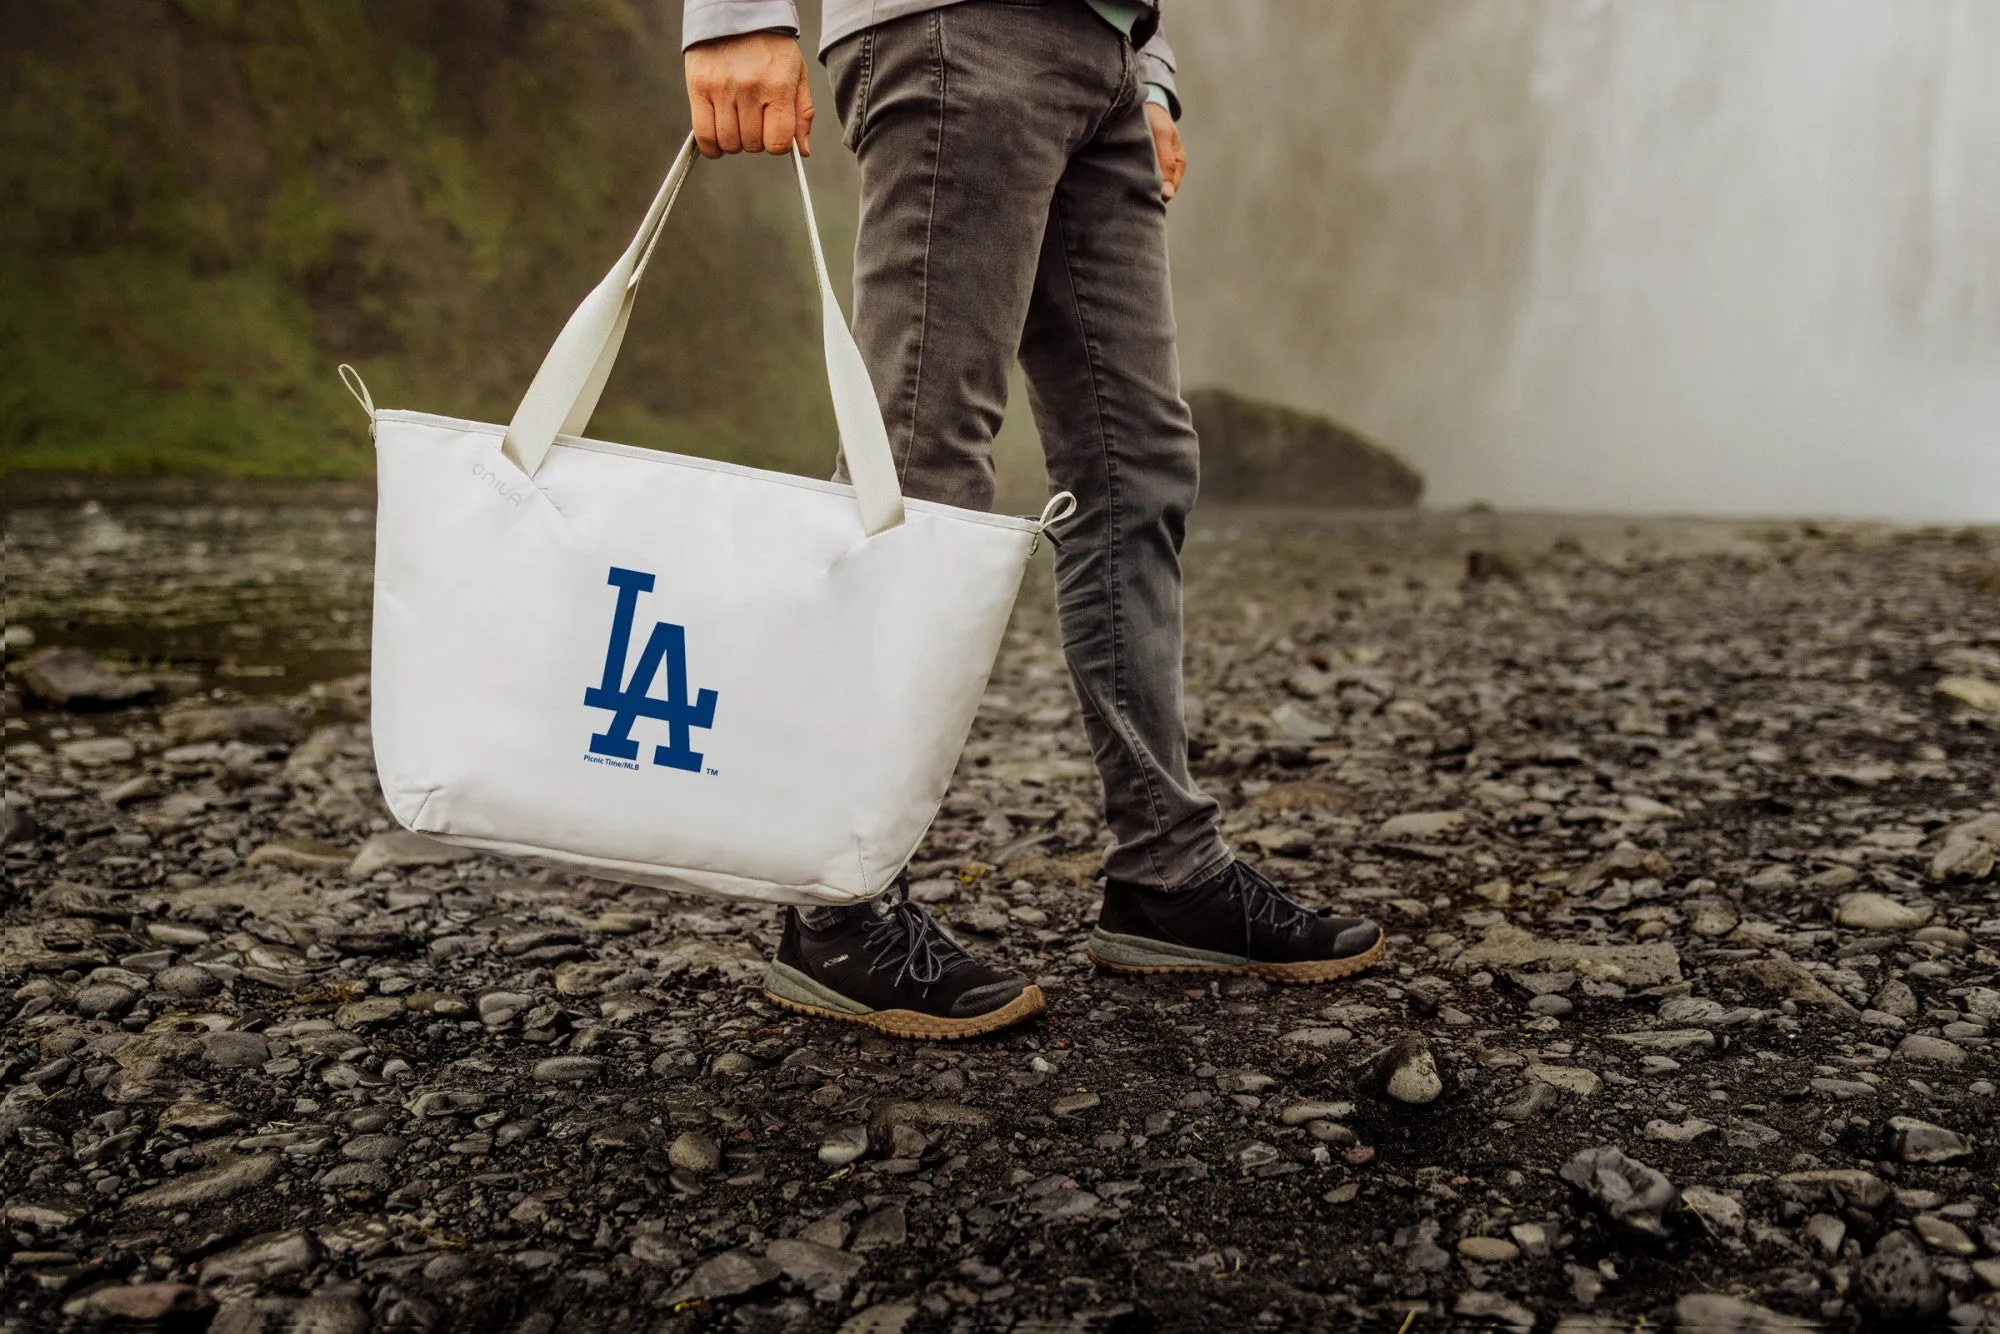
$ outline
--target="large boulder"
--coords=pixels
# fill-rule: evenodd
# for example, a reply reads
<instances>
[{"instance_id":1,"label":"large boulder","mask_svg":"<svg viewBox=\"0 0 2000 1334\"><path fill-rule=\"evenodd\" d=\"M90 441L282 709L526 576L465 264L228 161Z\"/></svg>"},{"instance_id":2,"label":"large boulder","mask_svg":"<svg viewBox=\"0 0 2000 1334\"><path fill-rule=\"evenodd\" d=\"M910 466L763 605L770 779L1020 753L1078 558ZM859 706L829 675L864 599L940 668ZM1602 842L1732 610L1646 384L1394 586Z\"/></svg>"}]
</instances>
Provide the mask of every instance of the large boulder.
<instances>
[{"instance_id":1,"label":"large boulder","mask_svg":"<svg viewBox=\"0 0 2000 1334\"><path fill-rule=\"evenodd\" d=\"M1369 509L1413 507L1422 495L1424 476L1387 450L1327 418L1252 399L1219 389L1204 389L1186 396L1201 440L1202 496L1210 500Z\"/></svg>"},{"instance_id":2,"label":"large boulder","mask_svg":"<svg viewBox=\"0 0 2000 1334\"><path fill-rule=\"evenodd\" d=\"M120 674L84 650L70 647L48 648L32 656L23 667L22 679L30 693L46 703L69 710L106 709L139 702L155 692L155 682L148 676Z\"/></svg>"}]
</instances>

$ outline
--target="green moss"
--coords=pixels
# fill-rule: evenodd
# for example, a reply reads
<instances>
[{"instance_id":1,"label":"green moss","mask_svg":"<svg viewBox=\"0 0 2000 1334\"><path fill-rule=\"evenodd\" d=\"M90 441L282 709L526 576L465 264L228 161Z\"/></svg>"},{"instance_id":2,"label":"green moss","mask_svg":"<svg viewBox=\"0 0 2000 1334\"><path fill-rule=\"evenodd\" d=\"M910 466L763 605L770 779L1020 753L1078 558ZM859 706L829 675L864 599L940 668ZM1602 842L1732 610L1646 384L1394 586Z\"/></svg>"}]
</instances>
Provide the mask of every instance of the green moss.
<instances>
[{"instance_id":1,"label":"green moss","mask_svg":"<svg viewBox=\"0 0 2000 1334\"><path fill-rule=\"evenodd\" d=\"M42 0L52 40L0 66L0 469L365 476L373 458L334 364L359 363L381 402L504 421L562 320L623 243L685 128L671 34L655 34L623 0L548 0L530 9L408 0L390 8L354 0L121 0ZM690 187L649 274L649 291L593 433L646 445L816 473L831 465L833 429L822 380L809 275L793 212L777 207L776 173L734 170Z\"/></svg>"}]
</instances>

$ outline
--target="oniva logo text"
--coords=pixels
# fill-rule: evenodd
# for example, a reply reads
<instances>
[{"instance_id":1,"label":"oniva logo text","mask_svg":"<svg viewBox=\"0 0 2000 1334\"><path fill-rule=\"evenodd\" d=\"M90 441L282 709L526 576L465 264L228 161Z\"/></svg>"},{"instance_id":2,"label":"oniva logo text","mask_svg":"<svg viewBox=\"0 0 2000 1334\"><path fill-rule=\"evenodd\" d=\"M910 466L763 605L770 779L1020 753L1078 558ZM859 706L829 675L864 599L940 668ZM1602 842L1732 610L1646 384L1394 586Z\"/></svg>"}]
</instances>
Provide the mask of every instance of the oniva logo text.
<instances>
[{"instance_id":1,"label":"oniva logo text","mask_svg":"<svg viewBox=\"0 0 2000 1334\"><path fill-rule=\"evenodd\" d=\"M692 749L691 730L712 728L718 697L713 689L702 689L690 700L683 625L656 621L628 678L625 672L639 593L654 589L655 575L611 566L607 582L618 590L601 683L585 691L585 707L608 710L612 716L606 729L590 738L588 759L636 770L639 745L630 732L641 716L668 724L668 744L653 747L653 764L699 774L703 767L703 755ZM664 669L666 692L664 699L649 692Z\"/></svg>"},{"instance_id":2,"label":"oniva logo text","mask_svg":"<svg viewBox=\"0 0 2000 1334\"><path fill-rule=\"evenodd\" d=\"M471 469L472 475L481 480L498 495L517 506L523 504L526 498L525 494L521 489L510 486L499 470L490 468L480 462L475 461Z\"/></svg>"}]
</instances>

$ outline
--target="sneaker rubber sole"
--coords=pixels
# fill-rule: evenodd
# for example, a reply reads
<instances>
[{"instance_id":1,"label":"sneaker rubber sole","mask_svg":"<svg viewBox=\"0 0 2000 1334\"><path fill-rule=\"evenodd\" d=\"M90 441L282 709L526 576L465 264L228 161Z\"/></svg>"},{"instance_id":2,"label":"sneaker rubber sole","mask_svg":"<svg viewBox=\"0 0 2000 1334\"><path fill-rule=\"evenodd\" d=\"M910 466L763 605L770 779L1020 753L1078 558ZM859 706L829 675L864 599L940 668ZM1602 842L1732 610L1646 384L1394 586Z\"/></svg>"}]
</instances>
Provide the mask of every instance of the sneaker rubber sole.
<instances>
[{"instance_id":1,"label":"sneaker rubber sole","mask_svg":"<svg viewBox=\"0 0 2000 1334\"><path fill-rule=\"evenodd\" d=\"M1110 971L1128 974L1248 975L1283 984L1304 985L1336 981L1364 970L1381 961L1386 956L1386 938L1381 935L1367 951L1341 958L1284 962L1258 962L1236 956L1223 955L1141 937L1111 933L1095 930L1087 943L1087 953L1095 964Z\"/></svg>"},{"instance_id":2,"label":"sneaker rubber sole","mask_svg":"<svg viewBox=\"0 0 2000 1334\"><path fill-rule=\"evenodd\" d=\"M905 1009L871 1010L849 1001L794 968L774 963L767 972L764 990L766 998L787 1010L812 1016L857 1023L895 1037L918 1040L956 1040L996 1032L1045 1012L1045 999L1039 988L1031 983L1006 1004L983 1014L961 1017L934 1015Z\"/></svg>"}]
</instances>

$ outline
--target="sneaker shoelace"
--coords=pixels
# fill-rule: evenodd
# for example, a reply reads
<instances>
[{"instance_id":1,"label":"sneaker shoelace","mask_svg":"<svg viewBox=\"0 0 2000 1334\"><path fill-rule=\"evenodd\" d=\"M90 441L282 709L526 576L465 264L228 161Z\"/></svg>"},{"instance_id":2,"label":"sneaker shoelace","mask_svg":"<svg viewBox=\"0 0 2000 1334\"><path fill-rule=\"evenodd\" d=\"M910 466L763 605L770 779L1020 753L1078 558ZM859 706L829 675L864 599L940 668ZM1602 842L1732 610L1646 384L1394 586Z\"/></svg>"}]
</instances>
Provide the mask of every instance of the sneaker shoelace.
<instances>
[{"instance_id":1,"label":"sneaker shoelace","mask_svg":"<svg viewBox=\"0 0 2000 1334\"><path fill-rule=\"evenodd\" d=\"M1254 957L1252 948L1254 927L1261 922L1268 923L1279 935L1289 935L1300 931L1314 914L1308 909L1291 900L1268 879L1252 867L1239 860L1232 864L1227 893L1242 906L1244 927L1244 957Z\"/></svg>"},{"instance_id":2,"label":"sneaker shoelace","mask_svg":"<svg viewBox=\"0 0 2000 1334\"><path fill-rule=\"evenodd\" d=\"M921 906L909 902L907 880L900 876L884 897L885 908L864 939L864 948L872 949L871 967L879 971L900 954L901 960L891 985L898 985L906 978L927 990L955 969L971 962L971 955L944 933Z\"/></svg>"}]
</instances>

